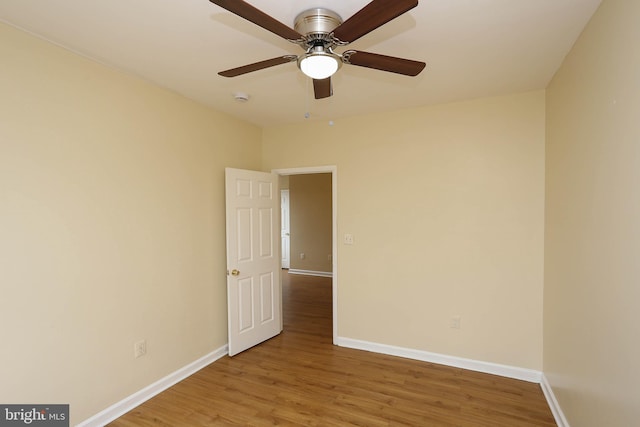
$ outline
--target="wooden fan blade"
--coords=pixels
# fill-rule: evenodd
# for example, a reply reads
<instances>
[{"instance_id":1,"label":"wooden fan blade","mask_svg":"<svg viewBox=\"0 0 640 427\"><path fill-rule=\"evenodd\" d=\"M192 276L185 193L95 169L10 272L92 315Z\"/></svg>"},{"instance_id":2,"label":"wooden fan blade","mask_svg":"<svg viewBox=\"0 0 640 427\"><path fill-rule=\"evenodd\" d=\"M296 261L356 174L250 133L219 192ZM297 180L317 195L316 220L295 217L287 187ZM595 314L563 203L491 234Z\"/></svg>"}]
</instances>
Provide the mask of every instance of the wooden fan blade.
<instances>
[{"instance_id":1,"label":"wooden fan blade","mask_svg":"<svg viewBox=\"0 0 640 427\"><path fill-rule=\"evenodd\" d=\"M343 54L343 62L353 65L376 69L389 72L410 76L416 76L425 68L426 64L422 62L400 58L377 54L359 51L348 51Z\"/></svg>"},{"instance_id":2,"label":"wooden fan blade","mask_svg":"<svg viewBox=\"0 0 640 427\"><path fill-rule=\"evenodd\" d=\"M271 32L287 40L299 40L302 36L298 32L249 4L241 0L209 0L213 3Z\"/></svg>"},{"instance_id":3,"label":"wooden fan blade","mask_svg":"<svg viewBox=\"0 0 640 427\"><path fill-rule=\"evenodd\" d=\"M321 99L329 97L333 95L331 77L323 79L315 79L313 80L315 99Z\"/></svg>"},{"instance_id":4,"label":"wooden fan blade","mask_svg":"<svg viewBox=\"0 0 640 427\"><path fill-rule=\"evenodd\" d=\"M382 25L399 16L418 5L418 0L373 0L363 8L336 28L333 33L335 38L344 42L352 42Z\"/></svg>"},{"instance_id":5,"label":"wooden fan blade","mask_svg":"<svg viewBox=\"0 0 640 427\"><path fill-rule=\"evenodd\" d=\"M293 55L287 55L278 57L262 61L239 67L223 71L218 73L220 76L227 77L233 77L252 72L267 68L274 66L283 64L297 60L297 56Z\"/></svg>"}]
</instances>

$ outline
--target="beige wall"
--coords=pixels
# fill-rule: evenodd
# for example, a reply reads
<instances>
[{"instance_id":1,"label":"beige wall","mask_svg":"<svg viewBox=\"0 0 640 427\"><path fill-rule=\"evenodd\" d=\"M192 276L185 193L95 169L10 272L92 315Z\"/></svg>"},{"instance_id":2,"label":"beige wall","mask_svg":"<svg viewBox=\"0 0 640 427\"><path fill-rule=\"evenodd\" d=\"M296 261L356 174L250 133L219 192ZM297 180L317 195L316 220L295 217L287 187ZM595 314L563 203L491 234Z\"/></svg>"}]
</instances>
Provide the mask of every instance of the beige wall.
<instances>
[{"instance_id":1,"label":"beige wall","mask_svg":"<svg viewBox=\"0 0 640 427\"><path fill-rule=\"evenodd\" d=\"M289 178L291 178L287 175L282 175L280 176L279 177L279 187L281 190L284 189L289 189Z\"/></svg>"},{"instance_id":2,"label":"beige wall","mask_svg":"<svg viewBox=\"0 0 640 427\"><path fill-rule=\"evenodd\" d=\"M268 128L263 131L263 169L329 165L337 165L338 201L338 240L346 233L354 234L355 245L338 244L338 336L535 369L542 369L542 322L545 100L543 91L338 120L333 127L324 122L308 122L300 125ZM462 317L462 329L449 328L451 316Z\"/></svg>"},{"instance_id":3,"label":"beige wall","mask_svg":"<svg viewBox=\"0 0 640 427\"><path fill-rule=\"evenodd\" d=\"M290 228L291 234L290 243L291 253L290 268L295 269L320 272L332 272L332 262L328 257L332 252L332 191L331 174L325 173L321 174L289 175L290 203ZM300 258L300 252L305 254L304 260Z\"/></svg>"},{"instance_id":4,"label":"beige wall","mask_svg":"<svg viewBox=\"0 0 640 427\"><path fill-rule=\"evenodd\" d=\"M640 48L640 1L605 0L582 35L548 88L547 109L547 157L544 316L544 371L571 426L637 426L640 419L640 401L638 396L640 348L638 315L640 311L640 192Z\"/></svg>"},{"instance_id":5,"label":"beige wall","mask_svg":"<svg viewBox=\"0 0 640 427\"><path fill-rule=\"evenodd\" d=\"M0 24L0 280L2 340L0 355L0 403L70 403L73 425L227 343L224 214L224 167L260 168L260 129L215 112L141 80L114 71ZM133 359L133 342L145 337L149 351L145 358Z\"/></svg>"}]
</instances>

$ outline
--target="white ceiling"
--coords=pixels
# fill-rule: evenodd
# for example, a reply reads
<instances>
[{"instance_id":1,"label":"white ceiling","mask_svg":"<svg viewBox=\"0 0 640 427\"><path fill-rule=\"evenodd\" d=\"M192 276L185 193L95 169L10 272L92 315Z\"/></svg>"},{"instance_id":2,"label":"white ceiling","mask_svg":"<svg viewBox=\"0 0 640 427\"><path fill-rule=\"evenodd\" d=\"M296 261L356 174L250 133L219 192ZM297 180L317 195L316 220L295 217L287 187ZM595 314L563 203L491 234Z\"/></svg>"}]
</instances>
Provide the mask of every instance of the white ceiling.
<instances>
[{"instance_id":1,"label":"white ceiling","mask_svg":"<svg viewBox=\"0 0 640 427\"><path fill-rule=\"evenodd\" d=\"M347 48L424 61L428 67L417 77L409 77L348 65L343 66L333 78L334 97L315 101L310 81L291 63L232 78L218 77L219 71L287 54L298 54L303 51L297 46L205 0L0 0L0 20L28 31L63 47L148 80L210 106L261 126L267 126L304 121L306 111L314 119L335 120L346 116L532 90L545 88L601 0L421 0L417 7L354 42ZM297 1L247 0L254 6L289 26L299 12L314 7L324 7L335 11L345 20L367 4L369 0L303 0ZM248 103L238 103L231 95L240 91L251 95Z\"/></svg>"}]
</instances>

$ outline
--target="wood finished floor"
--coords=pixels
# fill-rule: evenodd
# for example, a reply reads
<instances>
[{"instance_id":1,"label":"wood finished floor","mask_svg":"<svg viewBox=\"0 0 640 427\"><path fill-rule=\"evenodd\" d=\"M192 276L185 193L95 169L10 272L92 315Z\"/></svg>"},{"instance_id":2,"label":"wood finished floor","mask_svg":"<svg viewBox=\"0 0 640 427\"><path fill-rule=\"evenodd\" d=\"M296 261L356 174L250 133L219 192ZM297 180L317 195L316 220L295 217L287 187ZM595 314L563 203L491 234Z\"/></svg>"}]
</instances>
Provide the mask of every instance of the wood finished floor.
<instances>
[{"instance_id":1,"label":"wood finished floor","mask_svg":"<svg viewBox=\"0 0 640 427\"><path fill-rule=\"evenodd\" d=\"M339 347L332 345L332 316L331 279L290 275L283 271L284 332L278 336L231 358L224 357L148 401L110 424L114 427L149 426L215 426L238 425L262 426L279 425L329 426L517 426L556 426L539 384L531 383L434 364Z\"/></svg>"}]
</instances>

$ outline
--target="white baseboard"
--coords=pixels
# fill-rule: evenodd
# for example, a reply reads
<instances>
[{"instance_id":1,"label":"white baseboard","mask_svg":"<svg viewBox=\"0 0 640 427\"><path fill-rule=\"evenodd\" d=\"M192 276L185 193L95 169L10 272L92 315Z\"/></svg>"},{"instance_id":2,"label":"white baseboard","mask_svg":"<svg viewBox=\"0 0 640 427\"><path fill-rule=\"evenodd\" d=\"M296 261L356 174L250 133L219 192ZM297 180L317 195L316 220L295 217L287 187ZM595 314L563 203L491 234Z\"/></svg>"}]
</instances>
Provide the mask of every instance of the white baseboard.
<instances>
[{"instance_id":1,"label":"white baseboard","mask_svg":"<svg viewBox=\"0 0 640 427\"><path fill-rule=\"evenodd\" d=\"M333 273L331 272L316 271L308 270L294 269L290 269L288 270L289 274L304 275L310 276L329 277L333 277Z\"/></svg>"},{"instance_id":2,"label":"white baseboard","mask_svg":"<svg viewBox=\"0 0 640 427\"><path fill-rule=\"evenodd\" d=\"M555 420L558 427L570 427L570 426L556 398L552 388L548 381L546 377L543 372L541 380L541 387L547 401L551 410Z\"/></svg>"},{"instance_id":3,"label":"white baseboard","mask_svg":"<svg viewBox=\"0 0 640 427\"><path fill-rule=\"evenodd\" d=\"M363 350L412 359L455 367L527 381L529 382L540 383L542 374L540 371L488 362L480 361L424 351L381 344L347 338L338 337L336 344L340 346Z\"/></svg>"},{"instance_id":4,"label":"white baseboard","mask_svg":"<svg viewBox=\"0 0 640 427\"><path fill-rule=\"evenodd\" d=\"M146 401L215 361L228 354L228 345L224 346L208 354L161 379L102 411L77 425L79 427L101 427L113 421Z\"/></svg>"}]
</instances>

